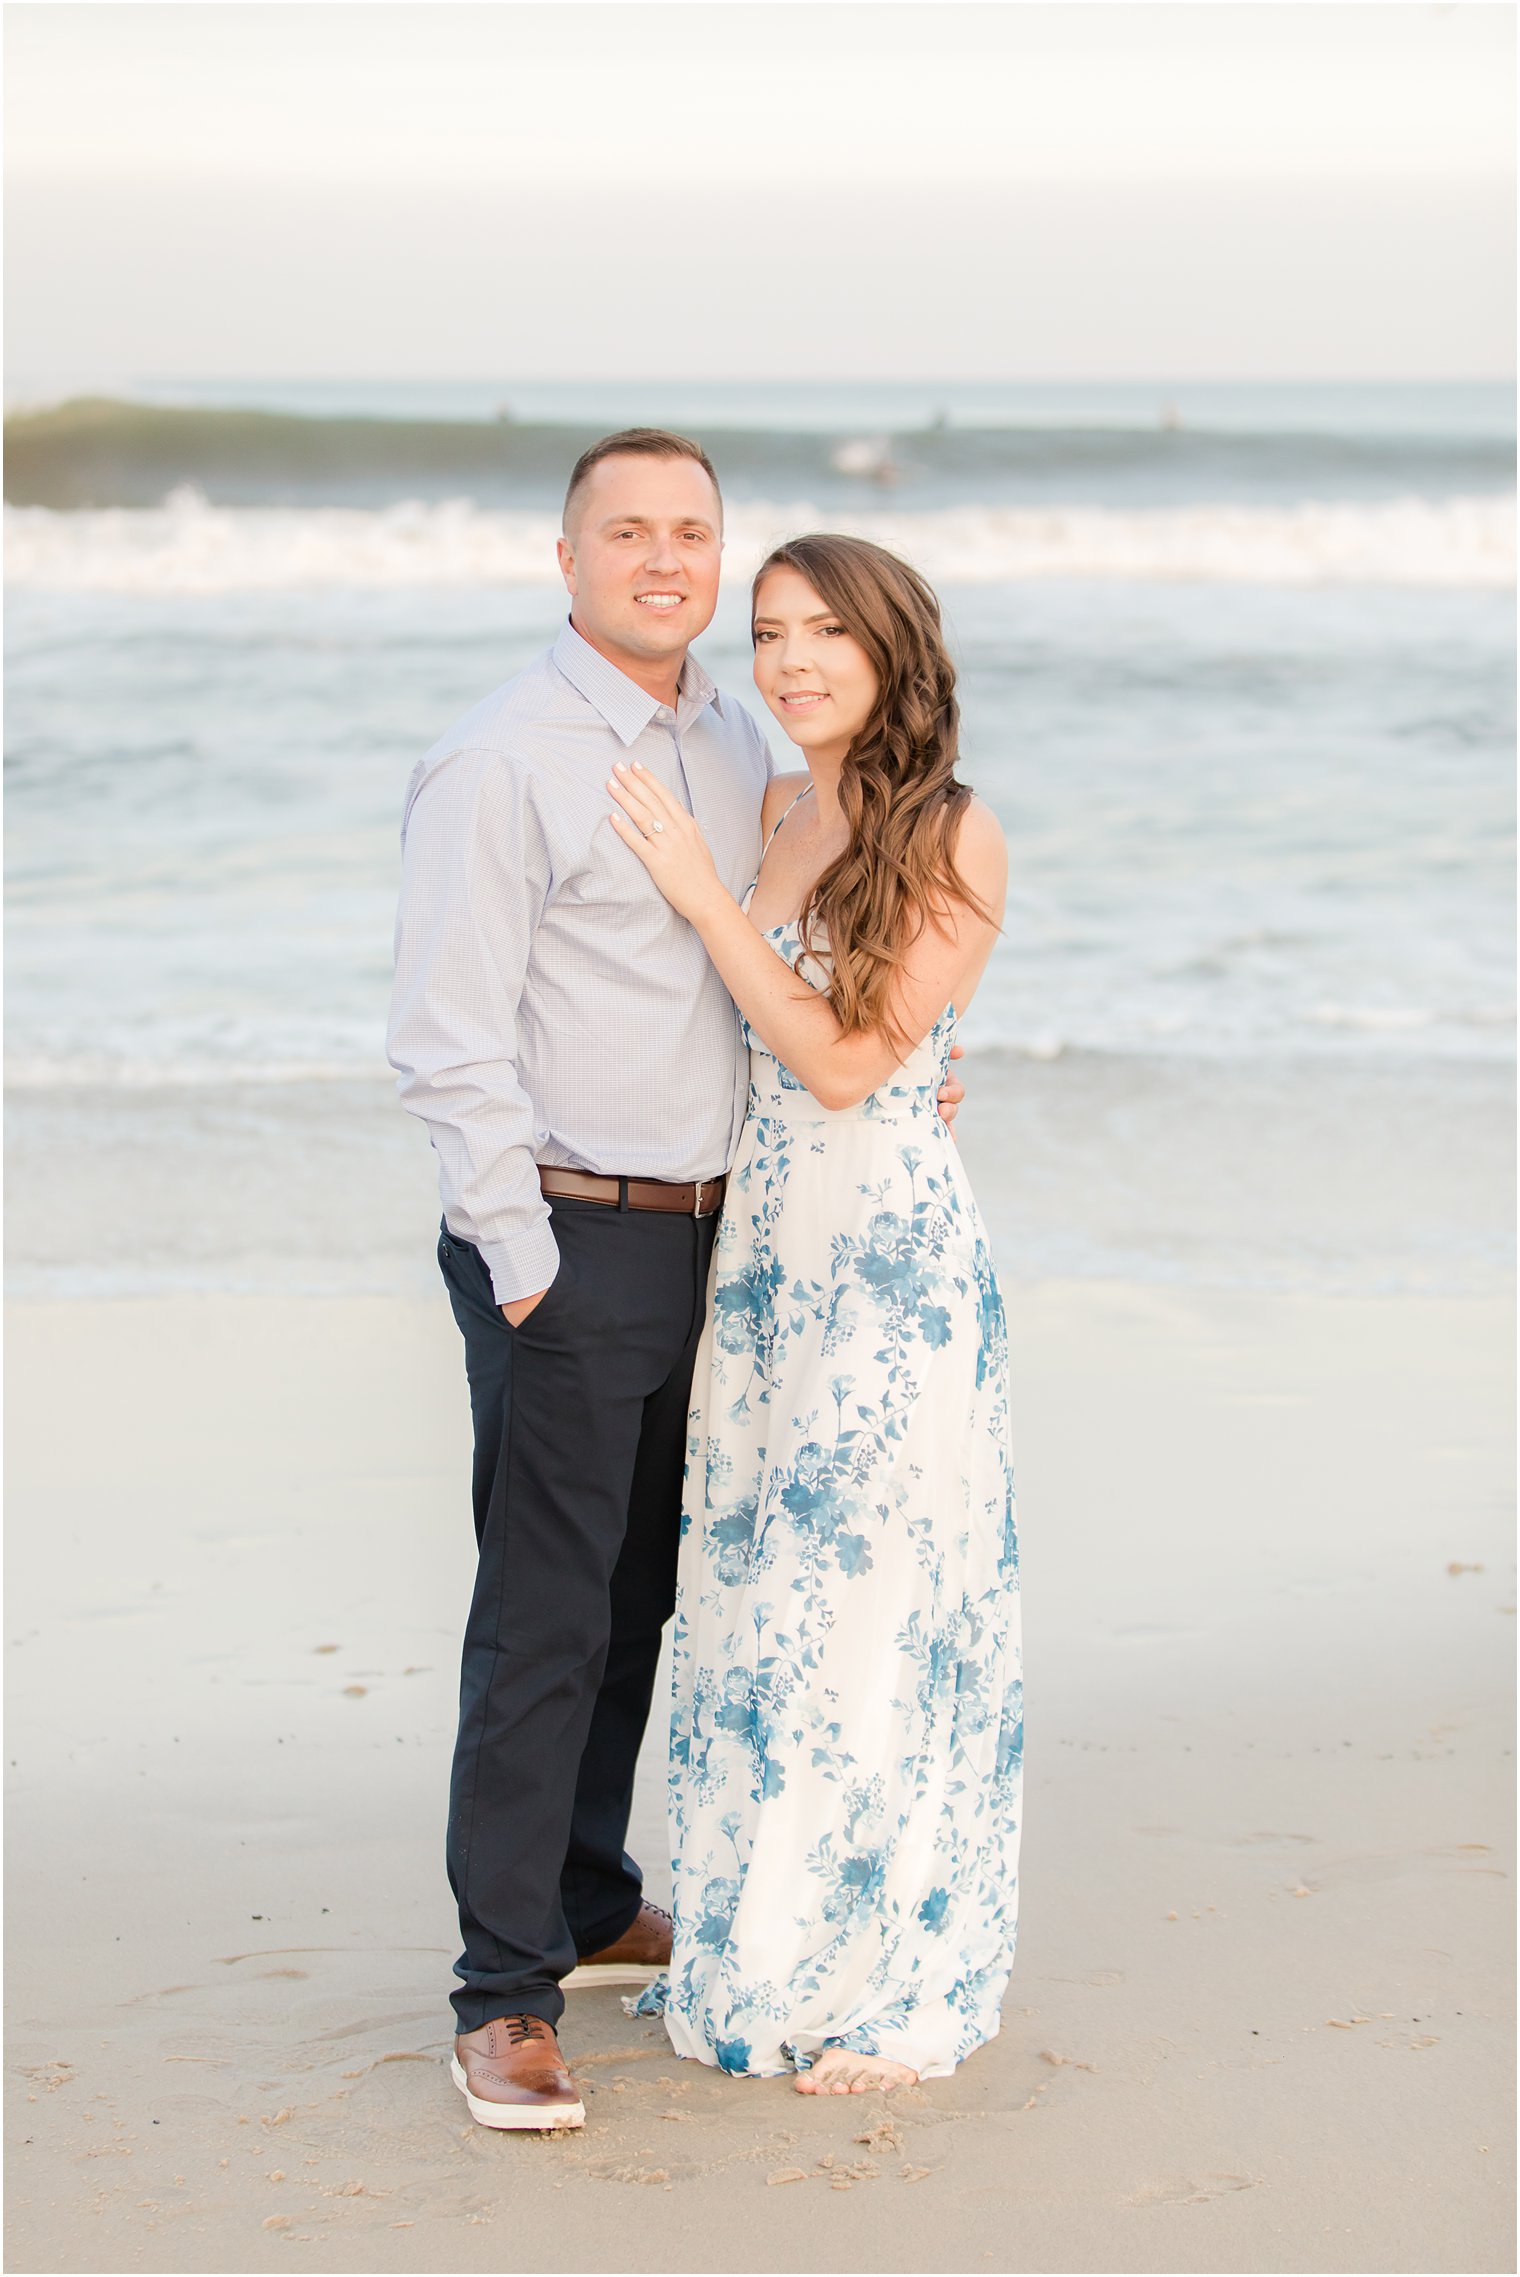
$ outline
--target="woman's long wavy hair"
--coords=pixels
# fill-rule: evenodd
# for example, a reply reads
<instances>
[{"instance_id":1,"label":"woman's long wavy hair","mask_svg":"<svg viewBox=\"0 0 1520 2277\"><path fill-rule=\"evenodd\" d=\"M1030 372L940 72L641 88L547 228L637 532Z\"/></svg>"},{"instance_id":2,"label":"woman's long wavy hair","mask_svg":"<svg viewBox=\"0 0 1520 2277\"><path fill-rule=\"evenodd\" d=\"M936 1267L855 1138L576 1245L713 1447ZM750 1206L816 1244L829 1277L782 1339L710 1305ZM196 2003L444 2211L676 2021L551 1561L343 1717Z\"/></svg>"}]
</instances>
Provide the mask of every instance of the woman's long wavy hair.
<instances>
[{"instance_id":1,"label":"woman's long wavy hair","mask_svg":"<svg viewBox=\"0 0 1520 2277\"><path fill-rule=\"evenodd\" d=\"M848 847L816 880L804 903L799 930L805 945L824 935L832 962L828 999L845 1034L879 1030L903 1053L915 1039L903 1035L890 1006L893 980L927 923L944 920L957 899L991 923L996 916L968 886L953 861L956 831L972 793L955 778L959 719L954 668L947 653L936 596L916 571L884 548L859 538L825 532L796 538L773 549L754 578L751 610L765 576L782 567L796 570L870 658L879 681L876 702L846 755L837 794L849 828Z\"/></svg>"}]
</instances>

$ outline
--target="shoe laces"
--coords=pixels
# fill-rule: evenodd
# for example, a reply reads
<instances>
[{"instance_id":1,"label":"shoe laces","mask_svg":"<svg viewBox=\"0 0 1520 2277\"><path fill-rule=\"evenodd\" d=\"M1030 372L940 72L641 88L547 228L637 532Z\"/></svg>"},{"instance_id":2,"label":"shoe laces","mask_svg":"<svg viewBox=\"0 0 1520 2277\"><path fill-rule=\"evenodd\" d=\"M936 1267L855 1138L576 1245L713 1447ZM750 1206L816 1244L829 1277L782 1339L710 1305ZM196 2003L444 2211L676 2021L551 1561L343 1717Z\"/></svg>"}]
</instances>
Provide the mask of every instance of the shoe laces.
<instances>
[{"instance_id":1,"label":"shoe laces","mask_svg":"<svg viewBox=\"0 0 1520 2277\"><path fill-rule=\"evenodd\" d=\"M502 2021L505 2026L510 2046L518 2046L536 2040L546 2039L547 2035L542 2020L532 2015L524 2013L504 2017Z\"/></svg>"}]
</instances>

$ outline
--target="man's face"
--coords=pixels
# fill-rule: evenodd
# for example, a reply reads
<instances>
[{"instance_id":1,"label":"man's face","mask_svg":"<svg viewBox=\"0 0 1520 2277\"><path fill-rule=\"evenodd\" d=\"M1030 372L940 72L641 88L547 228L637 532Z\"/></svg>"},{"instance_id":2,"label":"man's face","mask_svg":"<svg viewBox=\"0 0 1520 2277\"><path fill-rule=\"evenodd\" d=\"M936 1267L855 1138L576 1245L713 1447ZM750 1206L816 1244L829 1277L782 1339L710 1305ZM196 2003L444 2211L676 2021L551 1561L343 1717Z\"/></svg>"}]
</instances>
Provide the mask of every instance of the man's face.
<instances>
[{"instance_id":1,"label":"man's face","mask_svg":"<svg viewBox=\"0 0 1520 2277\"><path fill-rule=\"evenodd\" d=\"M710 479L697 461L617 455L598 462L576 495L558 553L577 628L601 650L647 664L677 657L710 623L717 601L722 541L720 503Z\"/></svg>"}]
</instances>

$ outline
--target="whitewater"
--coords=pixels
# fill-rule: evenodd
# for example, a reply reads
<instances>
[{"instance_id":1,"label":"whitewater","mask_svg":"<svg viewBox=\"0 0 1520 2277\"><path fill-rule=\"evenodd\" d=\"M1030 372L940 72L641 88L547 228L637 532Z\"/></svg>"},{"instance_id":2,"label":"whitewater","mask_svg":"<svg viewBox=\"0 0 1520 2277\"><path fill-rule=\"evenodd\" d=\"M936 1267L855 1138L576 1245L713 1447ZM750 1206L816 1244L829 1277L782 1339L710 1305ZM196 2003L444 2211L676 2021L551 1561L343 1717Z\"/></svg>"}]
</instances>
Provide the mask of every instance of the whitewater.
<instances>
[{"instance_id":1,"label":"whitewater","mask_svg":"<svg viewBox=\"0 0 1520 2277\"><path fill-rule=\"evenodd\" d=\"M1273 506L1224 502L1125 510L1078 504L838 511L805 500L744 502L729 512L727 574L746 577L779 538L817 527L847 529L899 551L942 585L984 585L1052 578L1294 586L1349 585L1502 589L1515 582L1515 498L1485 494L1381 501L1305 500ZM193 486L179 486L157 508L56 510L40 507L5 508L5 573L12 588L59 592L182 595L304 589L553 587L556 583L556 514L489 507L470 499L400 501L384 507L232 507L213 504Z\"/></svg>"}]
</instances>

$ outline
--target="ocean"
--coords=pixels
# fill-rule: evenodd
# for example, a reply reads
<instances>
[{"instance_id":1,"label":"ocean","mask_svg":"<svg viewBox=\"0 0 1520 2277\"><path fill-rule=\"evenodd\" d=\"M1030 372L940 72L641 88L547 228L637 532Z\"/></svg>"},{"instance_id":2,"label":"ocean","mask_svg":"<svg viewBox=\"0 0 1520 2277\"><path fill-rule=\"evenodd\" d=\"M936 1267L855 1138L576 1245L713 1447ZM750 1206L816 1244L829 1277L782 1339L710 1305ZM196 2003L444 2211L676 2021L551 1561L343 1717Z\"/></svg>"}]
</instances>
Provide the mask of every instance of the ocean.
<instances>
[{"instance_id":1,"label":"ocean","mask_svg":"<svg viewBox=\"0 0 1520 2277\"><path fill-rule=\"evenodd\" d=\"M430 1170L423 1133L388 1100L383 1043L401 792L415 757L459 714L552 639L565 609L552 552L564 473L589 435L634 420L688 425L710 444L730 505L724 600L701 655L787 751L750 685L744 579L766 546L790 530L833 525L881 536L936 580L962 676L965 775L998 812L1011 845L1007 928L967 1022L967 1156L985 1158L1005 1269L1287 1285L1464 1287L1508 1270L1507 1170L1513 1070L1514 400L1495 388L322 387L159 383L114 403L14 412L7 418L9 1022L14 1285L71 1292L174 1286L410 1286L426 1265Z\"/></svg>"}]
</instances>

